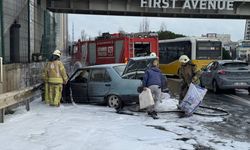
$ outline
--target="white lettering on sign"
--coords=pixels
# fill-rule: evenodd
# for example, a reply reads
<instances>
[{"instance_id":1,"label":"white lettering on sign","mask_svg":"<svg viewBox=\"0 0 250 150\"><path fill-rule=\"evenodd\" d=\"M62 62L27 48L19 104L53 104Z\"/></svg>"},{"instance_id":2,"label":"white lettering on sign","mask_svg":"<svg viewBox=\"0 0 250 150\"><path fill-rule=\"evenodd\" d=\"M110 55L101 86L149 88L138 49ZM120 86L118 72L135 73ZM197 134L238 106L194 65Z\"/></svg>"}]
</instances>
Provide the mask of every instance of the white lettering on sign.
<instances>
[{"instance_id":1,"label":"white lettering on sign","mask_svg":"<svg viewBox=\"0 0 250 150\"><path fill-rule=\"evenodd\" d=\"M206 8L207 2L205 0L201 0L200 2L201 4L200 5L200 9L203 10L208 9Z\"/></svg>"},{"instance_id":2,"label":"white lettering on sign","mask_svg":"<svg viewBox=\"0 0 250 150\"><path fill-rule=\"evenodd\" d=\"M181 7L183 9L189 9L212 10L233 10L234 0L185 0L182 6L178 6ZM179 1L184 1L182 0L141 0L141 7L156 8L165 8L163 9L172 8L176 8L176 2Z\"/></svg>"},{"instance_id":3,"label":"white lettering on sign","mask_svg":"<svg viewBox=\"0 0 250 150\"><path fill-rule=\"evenodd\" d=\"M188 8L186 9L191 9L191 5L189 1L186 0L183 6L183 9Z\"/></svg>"},{"instance_id":4,"label":"white lettering on sign","mask_svg":"<svg viewBox=\"0 0 250 150\"><path fill-rule=\"evenodd\" d=\"M170 7L168 2L166 1L162 1L162 5L163 3L162 8L169 8ZM160 8L160 7L159 6L159 8Z\"/></svg>"},{"instance_id":5,"label":"white lettering on sign","mask_svg":"<svg viewBox=\"0 0 250 150\"><path fill-rule=\"evenodd\" d=\"M233 10L233 5L234 7L233 2L232 0L230 1L228 1L227 6L227 10Z\"/></svg>"},{"instance_id":6,"label":"white lettering on sign","mask_svg":"<svg viewBox=\"0 0 250 150\"><path fill-rule=\"evenodd\" d=\"M114 50L113 46L109 46L111 47L108 47L108 53L107 53L109 57L115 56L114 55Z\"/></svg>"},{"instance_id":7,"label":"white lettering on sign","mask_svg":"<svg viewBox=\"0 0 250 150\"><path fill-rule=\"evenodd\" d=\"M154 6L152 7L156 8L160 8L161 6L161 0L155 0Z\"/></svg>"},{"instance_id":8,"label":"white lettering on sign","mask_svg":"<svg viewBox=\"0 0 250 150\"><path fill-rule=\"evenodd\" d=\"M112 46L107 46L109 47L105 46L103 47L102 45L102 47L98 47L97 50L97 56L100 57L114 57L114 47Z\"/></svg>"},{"instance_id":9,"label":"white lettering on sign","mask_svg":"<svg viewBox=\"0 0 250 150\"><path fill-rule=\"evenodd\" d=\"M177 0L141 0L141 7L156 8L168 8L172 7L170 8L175 8L175 1ZM172 4L171 6L169 5Z\"/></svg>"},{"instance_id":10,"label":"white lettering on sign","mask_svg":"<svg viewBox=\"0 0 250 150\"><path fill-rule=\"evenodd\" d=\"M100 57L106 57L107 55L107 47L99 47L97 51L97 56Z\"/></svg>"},{"instance_id":11,"label":"white lettering on sign","mask_svg":"<svg viewBox=\"0 0 250 150\"><path fill-rule=\"evenodd\" d=\"M216 9L216 2L211 0L210 0L208 2L208 7L209 11L211 9Z\"/></svg>"}]
</instances>

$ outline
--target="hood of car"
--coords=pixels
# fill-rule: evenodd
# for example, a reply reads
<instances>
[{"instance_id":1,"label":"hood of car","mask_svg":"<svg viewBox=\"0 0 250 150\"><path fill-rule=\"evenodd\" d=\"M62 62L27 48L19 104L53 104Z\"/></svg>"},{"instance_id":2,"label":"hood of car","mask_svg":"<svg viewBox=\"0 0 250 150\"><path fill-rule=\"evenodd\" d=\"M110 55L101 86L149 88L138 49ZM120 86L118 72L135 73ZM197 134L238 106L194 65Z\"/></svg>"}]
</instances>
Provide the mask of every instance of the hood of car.
<instances>
[{"instance_id":1,"label":"hood of car","mask_svg":"<svg viewBox=\"0 0 250 150\"><path fill-rule=\"evenodd\" d=\"M129 60L126 66L122 75L124 76L125 75L132 72L141 71L145 71L152 66L153 61L158 58L156 57L146 56L148 57L137 57L129 59Z\"/></svg>"}]
</instances>

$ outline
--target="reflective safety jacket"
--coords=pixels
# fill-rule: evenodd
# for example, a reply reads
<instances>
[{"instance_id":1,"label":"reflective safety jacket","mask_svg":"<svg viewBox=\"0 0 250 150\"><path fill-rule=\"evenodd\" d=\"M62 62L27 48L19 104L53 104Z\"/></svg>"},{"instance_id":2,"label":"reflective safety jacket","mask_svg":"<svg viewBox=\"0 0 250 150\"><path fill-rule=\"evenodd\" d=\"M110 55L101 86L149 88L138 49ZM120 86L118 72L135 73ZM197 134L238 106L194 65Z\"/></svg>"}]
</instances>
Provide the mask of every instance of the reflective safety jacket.
<instances>
[{"instance_id":1,"label":"reflective safety jacket","mask_svg":"<svg viewBox=\"0 0 250 150\"><path fill-rule=\"evenodd\" d=\"M43 77L43 78L48 81L47 82L51 83L60 84L66 84L68 79L64 66L61 61L57 60L55 61L51 61L46 64Z\"/></svg>"},{"instance_id":2,"label":"reflective safety jacket","mask_svg":"<svg viewBox=\"0 0 250 150\"><path fill-rule=\"evenodd\" d=\"M48 79L47 71L48 63L46 63L43 69L42 74L42 78L45 83L49 82L48 81L47 77Z\"/></svg>"},{"instance_id":3,"label":"reflective safety jacket","mask_svg":"<svg viewBox=\"0 0 250 150\"><path fill-rule=\"evenodd\" d=\"M200 83L200 79L199 81L200 75L200 71L198 70L197 69L196 65L194 64L190 61L189 62L183 65L182 64L180 70L180 74L179 74L181 79L183 79L183 82L188 85L192 82L192 83L197 84L199 85Z\"/></svg>"}]
</instances>

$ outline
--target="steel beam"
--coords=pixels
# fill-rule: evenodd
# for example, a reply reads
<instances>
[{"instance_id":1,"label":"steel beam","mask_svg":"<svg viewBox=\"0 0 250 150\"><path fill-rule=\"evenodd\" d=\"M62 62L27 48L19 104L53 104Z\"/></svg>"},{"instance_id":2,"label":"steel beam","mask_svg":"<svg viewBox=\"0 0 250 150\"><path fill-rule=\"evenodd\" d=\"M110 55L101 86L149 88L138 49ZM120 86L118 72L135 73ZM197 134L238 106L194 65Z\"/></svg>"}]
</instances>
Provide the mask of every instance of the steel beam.
<instances>
[{"instance_id":1,"label":"steel beam","mask_svg":"<svg viewBox=\"0 0 250 150\"><path fill-rule=\"evenodd\" d=\"M157 8L141 7L141 1L139 0L132 1L132 0L86 0L74 0L70 1L71 7L64 7L68 4L64 4L70 0L48 0L47 7L50 10L54 12L65 13L93 14L104 15L116 15L137 16L141 16L164 17L174 17L197 18L208 18L241 19L250 19L250 0L234 0L234 10L230 10L226 9L223 10L215 9L216 10L208 9L203 10L199 9L183 9L183 5L186 0L176 0L176 8Z\"/></svg>"}]
</instances>

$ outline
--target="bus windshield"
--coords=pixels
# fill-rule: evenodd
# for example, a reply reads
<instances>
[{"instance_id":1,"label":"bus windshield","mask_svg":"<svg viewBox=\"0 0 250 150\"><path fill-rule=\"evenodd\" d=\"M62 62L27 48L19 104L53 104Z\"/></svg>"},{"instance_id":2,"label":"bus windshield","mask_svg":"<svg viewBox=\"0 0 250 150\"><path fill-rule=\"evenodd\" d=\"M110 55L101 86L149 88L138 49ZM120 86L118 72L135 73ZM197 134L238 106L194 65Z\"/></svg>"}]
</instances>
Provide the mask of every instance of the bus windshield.
<instances>
[{"instance_id":1,"label":"bus windshield","mask_svg":"<svg viewBox=\"0 0 250 150\"><path fill-rule=\"evenodd\" d=\"M220 41L197 41L197 45L196 58L198 60L205 60L218 59L222 59L222 45Z\"/></svg>"}]
</instances>

